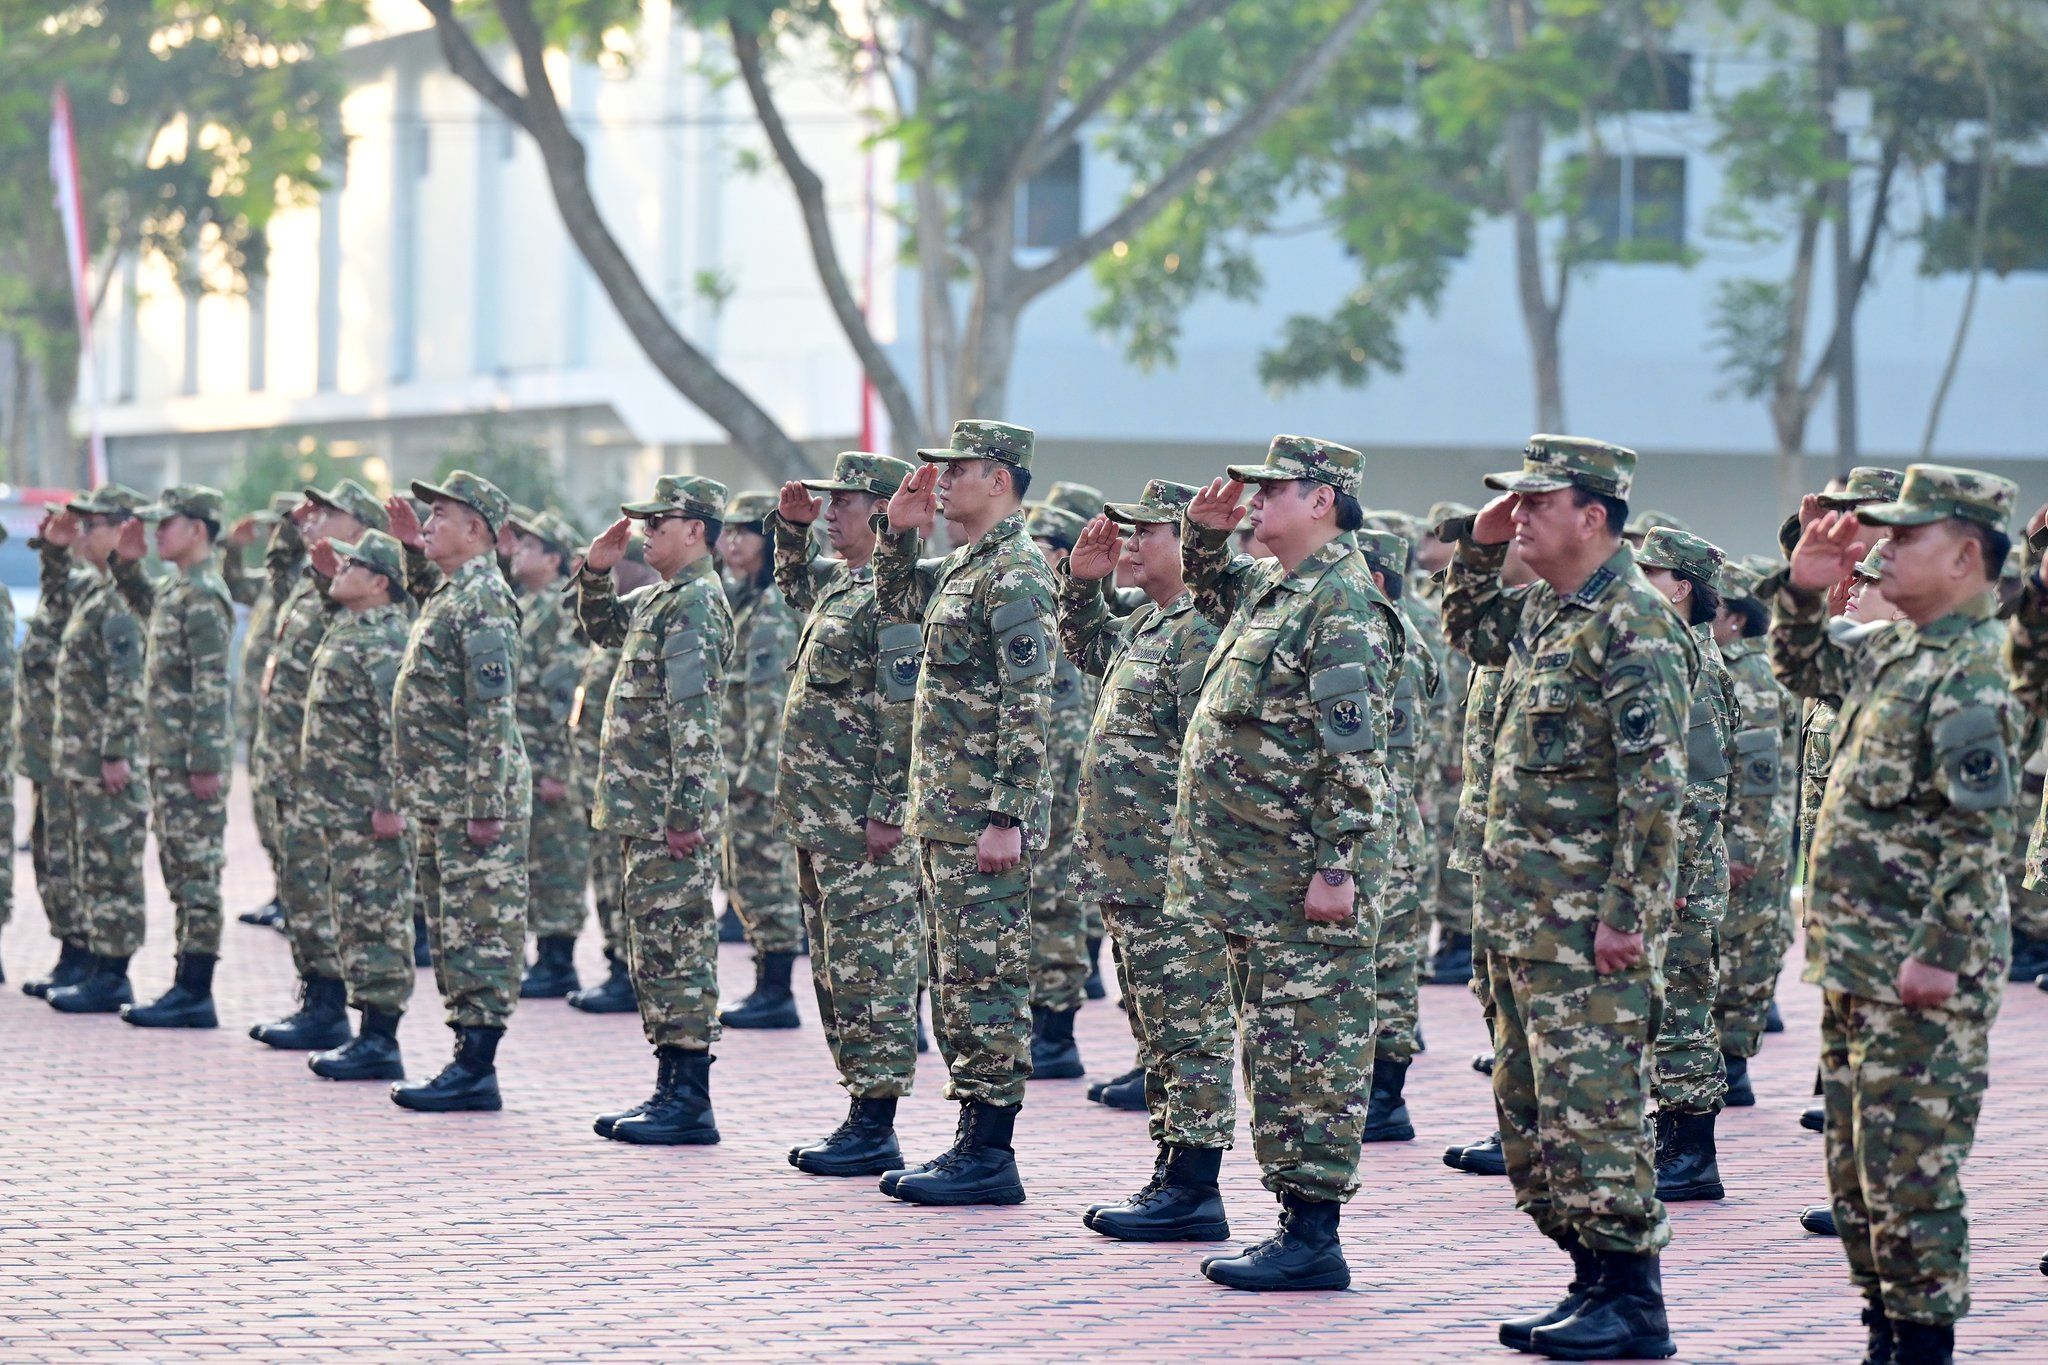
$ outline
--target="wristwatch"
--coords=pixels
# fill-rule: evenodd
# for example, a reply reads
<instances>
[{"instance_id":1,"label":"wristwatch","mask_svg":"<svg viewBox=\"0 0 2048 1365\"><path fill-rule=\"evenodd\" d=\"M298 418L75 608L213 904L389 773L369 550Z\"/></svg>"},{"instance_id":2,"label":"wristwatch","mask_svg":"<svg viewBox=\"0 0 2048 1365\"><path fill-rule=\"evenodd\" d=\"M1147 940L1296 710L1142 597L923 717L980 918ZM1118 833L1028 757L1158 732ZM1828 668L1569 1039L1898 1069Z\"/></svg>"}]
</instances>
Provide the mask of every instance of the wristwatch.
<instances>
[{"instance_id":1,"label":"wristwatch","mask_svg":"<svg viewBox=\"0 0 2048 1365\"><path fill-rule=\"evenodd\" d=\"M990 812L987 823L991 827L1002 829L1008 829L1017 827L1019 822L1016 817L999 812Z\"/></svg>"}]
</instances>

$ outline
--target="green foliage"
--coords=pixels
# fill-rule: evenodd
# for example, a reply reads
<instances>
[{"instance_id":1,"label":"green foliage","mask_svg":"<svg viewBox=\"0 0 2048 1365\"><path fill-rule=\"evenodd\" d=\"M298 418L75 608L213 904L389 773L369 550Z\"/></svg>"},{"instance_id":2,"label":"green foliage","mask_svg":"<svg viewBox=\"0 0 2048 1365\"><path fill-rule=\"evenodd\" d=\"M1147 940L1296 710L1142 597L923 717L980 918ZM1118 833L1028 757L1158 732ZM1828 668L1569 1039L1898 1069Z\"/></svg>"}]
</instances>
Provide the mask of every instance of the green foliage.
<instances>
[{"instance_id":1,"label":"green foliage","mask_svg":"<svg viewBox=\"0 0 2048 1365\"><path fill-rule=\"evenodd\" d=\"M1728 380L1727 392L1751 401L1769 399L1777 379L1778 361L1789 341L1789 288L1783 282L1754 279L1732 279L1718 285L1710 327L1719 370Z\"/></svg>"},{"instance_id":2,"label":"green foliage","mask_svg":"<svg viewBox=\"0 0 2048 1365\"><path fill-rule=\"evenodd\" d=\"M478 422L464 440L444 452L431 478L439 482L457 469L466 469L493 482L514 502L536 510L552 508L575 511L546 452L537 445L505 437L488 422Z\"/></svg>"},{"instance_id":3,"label":"green foliage","mask_svg":"<svg viewBox=\"0 0 2048 1365\"><path fill-rule=\"evenodd\" d=\"M308 487L329 488L342 477L362 478L360 462L334 456L324 441L278 432L236 458L222 492L231 518L266 509L273 494L283 492L297 493Z\"/></svg>"}]
</instances>

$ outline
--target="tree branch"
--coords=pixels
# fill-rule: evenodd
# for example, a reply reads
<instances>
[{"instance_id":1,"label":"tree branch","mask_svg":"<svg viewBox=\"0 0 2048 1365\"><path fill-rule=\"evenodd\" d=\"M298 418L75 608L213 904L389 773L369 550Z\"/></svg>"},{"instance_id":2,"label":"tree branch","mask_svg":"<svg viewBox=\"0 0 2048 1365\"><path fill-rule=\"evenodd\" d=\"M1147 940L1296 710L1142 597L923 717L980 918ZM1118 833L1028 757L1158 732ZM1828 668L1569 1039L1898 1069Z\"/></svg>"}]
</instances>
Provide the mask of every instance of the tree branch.
<instances>
[{"instance_id":1,"label":"tree branch","mask_svg":"<svg viewBox=\"0 0 2048 1365\"><path fill-rule=\"evenodd\" d=\"M1885 142L1880 159L1880 173L1870 217L1852 276L1852 296L1859 302L1869 280L1881 235L1888 221L1889 190L1901 159L1901 149L1897 136L1893 135ZM1802 396L1810 401L1832 374L1836 356L1846 325L1853 325L1853 316L1849 319L1837 318L1826 348L1801 389Z\"/></svg>"},{"instance_id":2,"label":"tree branch","mask_svg":"<svg viewBox=\"0 0 2048 1365\"><path fill-rule=\"evenodd\" d=\"M944 9L932 0L901 0L904 9L910 11L926 22L957 40L966 43L971 43L975 36L975 27L966 20Z\"/></svg>"},{"instance_id":3,"label":"tree branch","mask_svg":"<svg viewBox=\"0 0 2048 1365\"><path fill-rule=\"evenodd\" d=\"M1028 300L1057 284L1155 217L1196 182L1202 173L1227 160L1307 97L1357 34L1381 9L1386 0L1354 0L1349 9L1291 70L1233 124L1198 146L1162 177L1099 227L1069 242L1043 264L1019 273L1015 285L1021 298Z\"/></svg>"},{"instance_id":4,"label":"tree branch","mask_svg":"<svg viewBox=\"0 0 2048 1365\"><path fill-rule=\"evenodd\" d=\"M502 80L481 53L467 29L453 12L453 0L419 0L432 19L441 51L451 70L491 105L516 125L531 131L522 98Z\"/></svg>"},{"instance_id":5,"label":"tree branch","mask_svg":"<svg viewBox=\"0 0 2048 1365\"><path fill-rule=\"evenodd\" d=\"M727 26L743 82L779 163L789 178L798 201L814 265L833 312L890 417L892 441L899 456L910 460L921 440L922 426L909 394L897 370L876 339L846 277L833 239L822 180L803 158L791 136L764 73L758 36L733 19Z\"/></svg>"}]
</instances>

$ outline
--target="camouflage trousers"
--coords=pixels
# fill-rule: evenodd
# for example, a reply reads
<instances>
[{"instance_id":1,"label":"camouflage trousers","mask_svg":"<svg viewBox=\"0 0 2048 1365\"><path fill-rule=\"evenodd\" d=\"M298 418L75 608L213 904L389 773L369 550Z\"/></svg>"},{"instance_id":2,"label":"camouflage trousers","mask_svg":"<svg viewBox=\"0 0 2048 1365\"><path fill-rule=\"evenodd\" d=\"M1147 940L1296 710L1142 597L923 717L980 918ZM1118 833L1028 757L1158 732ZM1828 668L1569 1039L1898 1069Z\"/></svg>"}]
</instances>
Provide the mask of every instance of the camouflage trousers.
<instances>
[{"instance_id":1,"label":"camouflage trousers","mask_svg":"<svg viewBox=\"0 0 2048 1365\"><path fill-rule=\"evenodd\" d=\"M623 881L624 873L623 844L618 838L594 832L589 844L588 878L607 956L623 963L628 957L627 935L623 915Z\"/></svg>"},{"instance_id":2,"label":"camouflage trousers","mask_svg":"<svg viewBox=\"0 0 2048 1365\"><path fill-rule=\"evenodd\" d=\"M282 837L278 821L278 804L276 799L259 790L252 790L252 806L255 825L260 843L276 877L281 881L283 865ZM252 789L256 787L256 780L252 774Z\"/></svg>"},{"instance_id":3,"label":"camouflage trousers","mask_svg":"<svg viewBox=\"0 0 2048 1365\"><path fill-rule=\"evenodd\" d=\"M1674 1113L1715 1114L1722 1109L1728 1084L1714 1015L1719 986L1717 927L1691 918L1684 910L1677 910L1667 939L1664 960L1664 1006L1655 1045L1656 1065L1654 1092L1658 1109Z\"/></svg>"},{"instance_id":4,"label":"camouflage trousers","mask_svg":"<svg viewBox=\"0 0 2048 1365\"><path fill-rule=\"evenodd\" d=\"M1474 910L1474 888L1471 874L1452 867L1449 861L1454 843L1457 808L1457 789L1453 784L1439 803L1433 845L1436 873L1431 903L1434 922L1442 933L1472 934Z\"/></svg>"},{"instance_id":5,"label":"camouflage trousers","mask_svg":"<svg viewBox=\"0 0 2048 1365\"><path fill-rule=\"evenodd\" d=\"M1572 1233L1594 1250L1642 1254L1660 1250L1671 1240L1668 1216L1655 1195L1654 1138L1649 1119L1652 1053L1662 1007L1660 981L1649 965L1601 978L1592 968L1490 953L1487 969L1495 1006L1494 1027L1496 1057L1493 1084L1503 1152L1518 1206L1552 1239Z\"/></svg>"},{"instance_id":6,"label":"camouflage trousers","mask_svg":"<svg viewBox=\"0 0 2048 1365\"><path fill-rule=\"evenodd\" d=\"M848 1095L858 1099L899 1098L910 1094L916 1066L918 976L925 945L913 845L904 840L882 864L797 849L799 887L810 939L810 961L821 1023L833 1061Z\"/></svg>"},{"instance_id":7,"label":"camouflage trousers","mask_svg":"<svg viewBox=\"0 0 2048 1365\"><path fill-rule=\"evenodd\" d=\"M689 1051L707 1051L723 1032L718 1020L717 927L712 902L714 858L707 847L686 858L671 857L665 840L626 838L622 842L623 889L622 902L628 965L637 996L644 1036L654 1047L673 1046Z\"/></svg>"},{"instance_id":8,"label":"camouflage trousers","mask_svg":"<svg viewBox=\"0 0 2048 1365\"><path fill-rule=\"evenodd\" d=\"M930 916L933 949L932 988L935 1038L949 1067L947 1099L1006 1107L1022 1104L1030 1070L1031 924L1029 905L1032 870L1031 855L1010 871L988 875L979 871L975 845L921 839L918 854L924 903Z\"/></svg>"},{"instance_id":9,"label":"camouflage trousers","mask_svg":"<svg viewBox=\"0 0 2048 1365\"><path fill-rule=\"evenodd\" d=\"M223 915L221 884L227 816L226 782L216 797L204 800L191 794L187 774L154 768L151 775L154 826L160 870L175 909L176 943L178 953L208 956L219 955Z\"/></svg>"},{"instance_id":10,"label":"camouflage trousers","mask_svg":"<svg viewBox=\"0 0 2048 1365\"><path fill-rule=\"evenodd\" d=\"M119 796L109 793L99 780L66 781L65 811L70 825L65 832L76 897L76 917L87 949L97 955L126 958L139 951L145 940L144 860L151 796L148 782L138 773Z\"/></svg>"},{"instance_id":11,"label":"camouflage trousers","mask_svg":"<svg viewBox=\"0 0 2048 1365\"><path fill-rule=\"evenodd\" d=\"M301 978L343 979L338 927L334 915L327 851L327 820L325 810L304 800L280 796L276 806L281 858L278 870L277 897L283 916L295 968Z\"/></svg>"},{"instance_id":12,"label":"camouflage trousers","mask_svg":"<svg viewBox=\"0 0 2048 1365\"><path fill-rule=\"evenodd\" d=\"M12 846L15 826L14 789L14 777L8 765L0 762L0 821L9 845L4 858L0 858L0 928L10 921L13 907L14 859Z\"/></svg>"},{"instance_id":13,"label":"camouflage trousers","mask_svg":"<svg viewBox=\"0 0 2048 1365\"><path fill-rule=\"evenodd\" d=\"M1988 1076L1988 1037L2000 1003L1995 994L1983 1013L1914 1008L1825 991L1821 1024L1827 1171L1831 1200L1853 1283L1869 1297L1880 1297L1887 1317L1933 1325L1952 1324L1969 1311L1969 1237L1960 1170L1971 1149Z\"/></svg>"},{"instance_id":14,"label":"camouflage trousers","mask_svg":"<svg viewBox=\"0 0 2048 1365\"><path fill-rule=\"evenodd\" d=\"M533 803L528 858L528 899L525 928L535 937L575 937L580 931L587 913L585 896L593 835L586 806L569 798L549 803L536 797Z\"/></svg>"},{"instance_id":15,"label":"camouflage trousers","mask_svg":"<svg viewBox=\"0 0 2048 1365\"><path fill-rule=\"evenodd\" d=\"M379 839L370 832L367 815L331 822L326 833L326 859L330 881L331 914L338 928L338 945L350 1006L397 1015L405 1012L415 986L413 915L417 842L411 821L398 839Z\"/></svg>"},{"instance_id":16,"label":"camouflage trousers","mask_svg":"<svg viewBox=\"0 0 2048 1365\"><path fill-rule=\"evenodd\" d=\"M1083 928L1084 940L1092 942L1106 938L1106 920L1101 906L1093 901L1086 901L1083 906Z\"/></svg>"},{"instance_id":17,"label":"camouflage trousers","mask_svg":"<svg viewBox=\"0 0 2048 1365\"><path fill-rule=\"evenodd\" d=\"M1161 907L1109 903L1101 908L1114 944L1130 1022L1137 1045L1137 1064L1145 1069L1150 1140L1184 1147L1227 1148L1232 1144L1235 1120L1232 1054L1236 1033L1229 944L1220 929L1198 915L1170 914Z\"/></svg>"},{"instance_id":18,"label":"camouflage trousers","mask_svg":"<svg viewBox=\"0 0 2048 1365\"><path fill-rule=\"evenodd\" d=\"M1085 1001L1085 985L1089 970L1085 911L1077 886L1073 829L1054 834L1050 847L1035 862L1030 895L1032 943L1031 948L1031 1003L1057 1011L1078 1010Z\"/></svg>"},{"instance_id":19,"label":"camouflage trousers","mask_svg":"<svg viewBox=\"0 0 2048 1365\"><path fill-rule=\"evenodd\" d=\"M1417 864L1398 864L1390 869L1386 885L1386 906L1375 945L1375 992L1378 1020L1375 1055L1396 1062L1411 1062L1417 1053L1421 967L1431 925L1425 913L1424 866Z\"/></svg>"},{"instance_id":20,"label":"camouflage trousers","mask_svg":"<svg viewBox=\"0 0 2048 1365\"><path fill-rule=\"evenodd\" d=\"M2011 891L2011 927L2015 937L2023 936L2037 942L2048 941L2048 886L2029 890L2023 886L2023 877L2009 876L2008 880Z\"/></svg>"},{"instance_id":21,"label":"camouflage trousers","mask_svg":"<svg viewBox=\"0 0 2048 1365\"><path fill-rule=\"evenodd\" d=\"M446 1022L455 1027L506 1027L515 1007L524 959L528 822L522 818L505 819L499 840L479 850L468 840L465 819L420 821L415 867L417 894L428 928L436 983L446 1008Z\"/></svg>"},{"instance_id":22,"label":"camouflage trousers","mask_svg":"<svg viewBox=\"0 0 2048 1365\"><path fill-rule=\"evenodd\" d=\"M1787 892L1782 867L1775 878L1763 872L1730 892L1729 907L1720 932L1720 976L1716 1005L1720 1049L1727 1054L1748 1059L1760 1050L1769 1008L1791 940L1789 918L1783 913Z\"/></svg>"},{"instance_id":23,"label":"camouflage trousers","mask_svg":"<svg viewBox=\"0 0 2048 1365\"><path fill-rule=\"evenodd\" d=\"M1267 1190L1320 1201L1347 1202L1358 1189L1357 1168L1369 1093L1376 1021L1374 954L1370 944L1348 945L1280 941L1225 935L1238 1010L1245 1085L1251 1103L1254 1149Z\"/></svg>"},{"instance_id":24,"label":"camouflage trousers","mask_svg":"<svg viewBox=\"0 0 2048 1365\"><path fill-rule=\"evenodd\" d=\"M729 799L728 814L721 838L719 876L727 898L744 927L747 941L756 955L799 952L802 947L803 914L797 887L795 848L779 837L772 799L734 787Z\"/></svg>"},{"instance_id":25,"label":"camouflage trousers","mask_svg":"<svg viewBox=\"0 0 2048 1365\"><path fill-rule=\"evenodd\" d=\"M78 913L78 898L72 863L69 784L55 779L34 784L31 826L31 859L39 896L53 937L84 946L85 930Z\"/></svg>"}]
</instances>

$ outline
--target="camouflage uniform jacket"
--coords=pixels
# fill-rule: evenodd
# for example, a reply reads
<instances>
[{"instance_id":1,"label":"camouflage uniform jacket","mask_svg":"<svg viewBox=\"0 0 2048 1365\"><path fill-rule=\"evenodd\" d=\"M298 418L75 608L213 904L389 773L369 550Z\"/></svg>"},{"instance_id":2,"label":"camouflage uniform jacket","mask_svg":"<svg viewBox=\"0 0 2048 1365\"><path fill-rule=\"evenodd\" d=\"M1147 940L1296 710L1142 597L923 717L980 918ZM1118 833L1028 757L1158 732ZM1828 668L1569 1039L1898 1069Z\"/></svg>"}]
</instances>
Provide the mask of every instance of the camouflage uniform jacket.
<instances>
[{"instance_id":1,"label":"camouflage uniform jacket","mask_svg":"<svg viewBox=\"0 0 2048 1365\"><path fill-rule=\"evenodd\" d=\"M1690 628L1693 640L1690 707L1687 732L1687 778L1679 828L1679 869L1676 895L1686 902L1683 913L1696 923L1718 924L1725 914L1729 885L1725 828L1735 789L1735 738L1742 725L1728 672L1711 634L1711 624Z\"/></svg>"},{"instance_id":2,"label":"camouflage uniform jacket","mask_svg":"<svg viewBox=\"0 0 2048 1365\"><path fill-rule=\"evenodd\" d=\"M446 577L418 551L406 548L407 588L420 604L394 688L394 753L405 780L399 787L403 813L425 820L502 820L531 817L531 774L514 712L519 644L519 613L515 598L490 554L481 555Z\"/></svg>"},{"instance_id":3,"label":"camouflage uniform jacket","mask_svg":"<svg viewBox=\"0 0 2048 1365\"><path fill-rule=\"evenodd\" d=\"M1399 613L1377 589L1362 556L1336 540L1306 557L1291 573L1277 562L1230 556L1226 536L1184 520L1181 556L1198 612L1222 626L1186 736L1177 793L1170 879L1176 891L1199 885L1201 903L1220 912L1227 932L1257 938L1369 946L1375 935L1399 815L1388 769L1390 709L1408 637ZM1348 870L1358 886L1358 912L1344 924L1306 921L1301 904L1308 880L1318 870Z\"/></svg>"},{"instance_id":4,"label":"camouflage uniform jacket","mask_svg":"<svg viewBox=\"0 0 2048 1365\"><path fill-rule=\"evenodd\" d=\"M1488 942L1496 953L1592 969L1595 924L1645 936L1653 947L1667 929L1677 889L1679 820L1684 793L1692 636L1622 546L1573 593L1562 597L1546 582L1508 589L1499 579L1507 547L1466 541L1460 544L1449 570L1445 617L1449 639L1478 665L1504 667L1494 718L1493 762L1483 851Z\"/></svg>"},{"instance_id":5,"label":"camouflage uniform jacket","mask_svg":"<svg viewBox=\"0 0 2048 1365\"><path fill-rule=\"evenodd\" d=\"M866 820L900 827L905 823L916 654L914 644L897 656L903 669L886 687L881 662L873 568L850 569L844 561L815 556L808 530L775 518L776 580L788 605L805 616L791 659L775 793L777 817L785 837L797 846L842 859L864 858Z\"/></svg>"},{"instance_id":6,"label":"camouflage uniform jacket","mask_svg":"<svg viewBox=\"0 0 2048 1365\"><path fill-rule=\"evenodd\" d=\"M2014 691L2021 703L2036 717L2048 716L2048 597L2040 586L2038 572L2033 569L2033 555L2029 555L2023 591L2009 622L2008 657ZM2033 824L2026 848L2024 886L2031 891L2048 881L2048 800L2027 813ZM2022 759L2034 758L2033 752L2022 752Z\"/></svg>"},{"instance_id":7,"label":"camouflage uniform jacket","mask_svg":"<svg viewBox=\"0 0 2048 1365\"><path fill-rule=\"evenodd\" d=\"M1048 735L1048 770L1051 799L1048 844L1052 849L1072 848L1079 818L1083 760L1101 690L1098 680L1084 675L1067 657L1063 649L1057 649L1055 664L1052 707Z\"/></svg>"},{"instance_id":8,"label":"camouflage uniform jacket","mask_svg":"<svg viewBox=\"0 0 2048 1365\"><path fill-rule=\"evenodd\" d=\"M1738 637L1721 647L1742 725L1736 737L1735 799L1726 819L1726 838L1729 861L1757 868L1760 874L1781 866L1789 854L1793 812L1793 789L1786 777L1785 755L1797 750L1798 728L1793 699L1772 674L1762 637Z\"/></svg>"},{"instance_id":9,"label":"camouflage uniform jacket","mask_svg":"<svg viewBox=\"0 0 2048 1365\"><path fill-rule=\"evenodd\" d=\"M796 622L781 593L772 585L764 588L729 591L734 633L734 670L723 695L720 710L721 740L732 788L761 796L774 796L783 736L785 703L790 685L788 667L797 638Z\"/></svg>"},{"instance_id":10,"label":"camouflage uniform jacket","mask_svg":"<svg viewBox=\"0 0 2048 1365\"><path fill-rule=\"evenodd\" d=\"M559 583L550 583L520 598L521 632L515 712L530 770L535 777L551 777L568 783L572 778L573 740L568 724L584 662L584 651L576 639L577 626Z\"/></svg>"},{"instance_id":11,"label":"camouflage uniform jacket","mask_svg":"<svg viewBox=\"0 0 2048 1365\"><path fill-rule=\"evenodd\" d=\"M1452 846L1447 863L1453 869L1476 875L1483 869L1483 849L1492 774L1495 714L1504 669L1496 665L1476 665L1470 668L1462 721L1463 769Z\"/></svg>"},{"instance_id":12,"label":"camouflage uniform jacket","mask_svg":"<svg viewBox=\"0 0 2048 1365\"><path fill-rule=\"evenodd\" d=\"M1441 682L1423 710L1425 728L1419 737L1420 765L1416 796L1422 807L1428 837L1433 840L1454 816L1459 801L1462 770L1464 701L1469 684L1470 660L1450 648L1444 633L1440 591L1431 576L1410 573L1399 606L1412 634L1418 637L1432 660Z\"/></svg>"},{"instance_id":13,"label":"camouflage uniform jacket","mask_svg":"<svg viewBox=\"0 0 2048 1365\"><path fill-rule=\"evenodd\" d=\"M11 594L0 593L6 600L0 603L0 781L15 770L15 737L18 726L16 719L17 673L16 615Z\"/></svg>"},{"instance_id":14,"label":"camouflage uniform jacket","mask_svg":"<svg viewBox=\"0 0 2048 1365\"><path fill-rule=\"evenodd\" d=\"M1441 712L1443 677L1440 664L1411 605L1405 599L1397 605L1409 634L1389 711L1388 770L1398 818L1393 851L1395 864L1415 871L1430 862L1434 833L1432 792L1436 789L1442 745Z\"/></svg>"},{"instance_id":15,"label":"camouflage uniform jacket","mask_svg":"<svg viewBox=\"0 0 2048 1365\"><path fill-rule=\"evenodd\" d=\"M284 523L274 532L265 550L265 574L252 598L242 644L236 712L238 726L245 729L249 740L251 784L260 788L261 771L257 753L263 678L276 637L278 613L292 586L299 580L306 563L304 546L295 529ZM249 581L238 569L236 578L229 579L231 594L237 581Z\"/></svg>"},{"instance_id":16,"label":"camouflage uniform jacket","mask_svg":"<svg viewBox=\"0 0 2048 1365\"><path fill-rule=\"evenodd\" d=\"M143 627L109 575L94 574L64 618L57 657L53 765L56 777L75 781L99 783L102 762L126 760L138 772L146 772L147 753L144 738Z\"/></svg>"},{"instance_id":17,"label":"camouflage uniform jacket","mask_svg":"<svg viewBox=\"0 0 2048 1365\"><path fill-rule=\"evenodd\" d=\"M1108 579L1075 580L1061 572L1061 634L1064 650L1080 669L1101 680L1101 697L1081 763L1077 851L1081 864L1081 888L1084 898L1121 905L1157 906L1164 900L1171 829L1159 816L1175 802L1184 734L1193 713L1218 627L1194 609L1193 595L1185 591L1162 609L1149 601L1128 617L1117 617L1103 591Z\"/></svg>"},{"instance_id":18,"label":"camouflage uniform jacket","mask_svg":"<svg viewBox=\"0 0 2048 1365\"><path fill-rule=\"evenodd\" d=\"M152 767L177 774L208 773L226 775L233 766L229 651L233 628L233 607L228 588L209 560L184 571L173 568L160 582L151 580L139 563L115 560L115 580L134 613L147 621L145 659L149 758Z\"/></svg>"},{"instance_id":19,"label":"camouflage uniform jacket","mask_svg":"<svg viewBox=\"0 0 2048 1365\"><path fill-rule=\"evenodd\" d=\"M367 830L371 811L397 812L398 763L394 751L393 693L410 632L404 607L395 604L344 614L327 634L315 656L310 675L300 762L307 802Z\"/></svg>"},{"instance_id":20,"label":"camouflage uniform jacket","mask_svg":"<svg viewBox=\"0 0 2048 1365\"><path fill-rule=\"evenodd\" d=\"M252 767L260 767L259 789L270 795L287 800L296 794L299 745L304 719L305 689L315 651L341 610L328 599L323 581L306 565L280 604L260 686L261 701Z\"/></svg>"},{"instance_id":21,"label":"camouflage uniform jacket","mask_svg":"<svg viewBox=\"0 0 2048 1365\"><path fill-rule=\"evenodd\" d=\"M1895 973L1908 956L1961 975L1948 1008L1965 1011L1995 1008L2011 946L2002 850L2017 818L2017 765L2014 751L2023 725L2004 664L2005 629L1987 592L1921 629L1904 620L1837 635L1828 629L1824 597L1785 587L1777 594L1769 643L1775 670L1796 693L1840 695L1836 755L1816 819L1809 865L1806 981L1867 999L1899 1004Z\"/></svg>"},{"instance_id":22,"label":"camouflage uniform jacket","mask_svg":"<svg viewBox=\"0 0 2048 1365\"><path fill-rule=\"evenodd\" d=\"M577 684L566 724L571 735L574 766L573 787L576 800L585 807L593 805L601 759L602 722L606 704L620 662L620 649L590 645L579 629L578 638L584 641Z\"/></svg>"},{"instance_id":23,"label":"camouflage uniform jacket","mask_svg":"<svg viewBox=\"0 0 2048 1365\"><path fill-rule=\"evenodd\" d=\"M915 533L891 533L882 512L874 563L878 609L884 625L915 622L922 626L923 652L914 703L907 833L915 837L963 844L977 839L993 811L1018 820L1027 850L1048 845L1052 797L1048 757L1055 675L1056 587L1049 568L1025 532L1021 511L1000 520L976 541L938 560L919 560Z\"/></svg>"},{"instance_id":24,"label":"camouflage uniform jacket","mask_svg":"<svg viewBox=\"0 0 2048 1365\"><path fill-rule=\"evenodd\" d=\"M91 573L72 561L67 551L38 544L40 555L41 596L22 643L18 663L18 684L12 713L15 765L21 775L36 783L50 782L56 776L53 760L57 659L62 631L73 604L91 584Z\"/></svg>"},{"instance_id":25,"label":"camouflage uniform jacket","mask_svg":"<svg viewBox=\"0 0 2048 1365\"><path fill-rule=\"evenodd\" d=\"M719 707L735 652L732 618L713 562L706 556L666 581L637 589L622 599L613 592L611 575L577 575L577 613L587 635L600 646L621 648L621 659L606 701L593 824L613 835L658 840L670 829L715 835L723 823L727 786L718 726Z\"/></svg>"}]
</instances>

